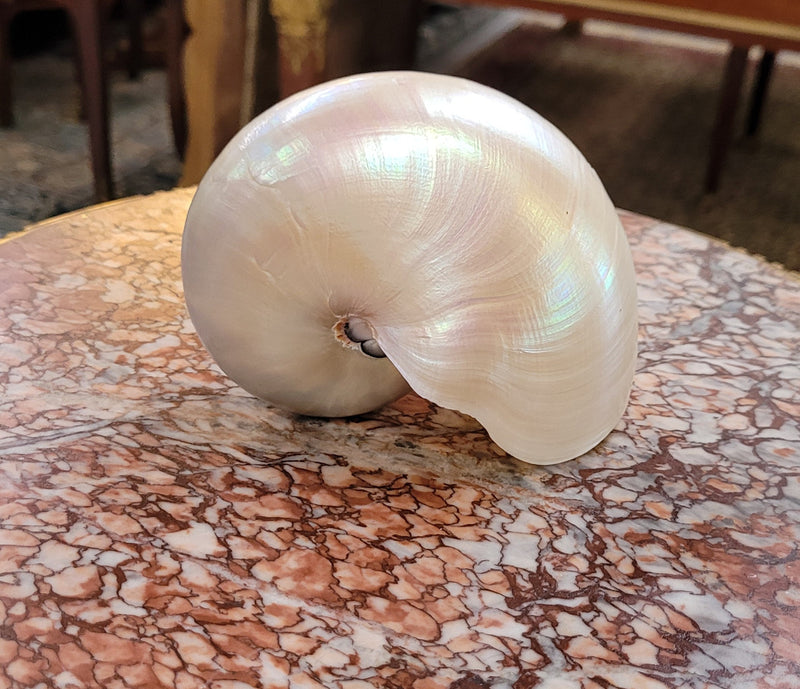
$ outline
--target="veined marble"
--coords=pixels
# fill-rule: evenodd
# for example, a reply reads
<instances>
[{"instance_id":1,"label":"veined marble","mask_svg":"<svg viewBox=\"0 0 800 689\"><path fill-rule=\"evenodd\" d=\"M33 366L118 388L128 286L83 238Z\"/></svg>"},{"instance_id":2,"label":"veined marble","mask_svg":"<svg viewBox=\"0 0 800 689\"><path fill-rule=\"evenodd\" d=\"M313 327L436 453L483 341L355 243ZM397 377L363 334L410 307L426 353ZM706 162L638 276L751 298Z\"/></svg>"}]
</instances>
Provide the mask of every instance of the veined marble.
<instances>
[{"instance_id":1,"label":"veined marble","mask_svg":"<svg viewBox=\"0 0 800 689\"><path fill-rule=\"evenodd\" d=\"M179 265L180 235L191 189L117 202L50 221L0 244L0 687L367 689L775 688L800 687L800 291L798 276L687 230L622 212L639 273L640 356L629 408L613 435L581 459L551 467L535 467L508 458L473 420L410 395L375 413L342 421L296 417L255 400L223 376L199 343L183 305Z\"/></svg>"}]
</instances>

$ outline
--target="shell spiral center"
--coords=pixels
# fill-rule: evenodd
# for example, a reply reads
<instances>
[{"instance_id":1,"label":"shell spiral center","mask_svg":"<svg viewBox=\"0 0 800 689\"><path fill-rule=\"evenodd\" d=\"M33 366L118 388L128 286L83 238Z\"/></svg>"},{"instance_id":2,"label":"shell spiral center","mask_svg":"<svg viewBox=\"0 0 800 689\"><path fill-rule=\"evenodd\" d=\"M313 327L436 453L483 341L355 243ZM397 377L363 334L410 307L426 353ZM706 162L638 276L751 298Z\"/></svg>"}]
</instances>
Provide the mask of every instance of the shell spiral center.
<instances>
[{"instance_id":1,"label":"shell spiral center","mask_svg":"<svg viewBox=\"0 0 800 689\"><path fill-rule=\"evenodd\" d=\"M368 321L360 317L351 315L339 318L332 329L335 339L347 348L360 351L364 355L373 358L381 358L386 357L377 341L373 327Z\"/></svg>"}]
</instances>

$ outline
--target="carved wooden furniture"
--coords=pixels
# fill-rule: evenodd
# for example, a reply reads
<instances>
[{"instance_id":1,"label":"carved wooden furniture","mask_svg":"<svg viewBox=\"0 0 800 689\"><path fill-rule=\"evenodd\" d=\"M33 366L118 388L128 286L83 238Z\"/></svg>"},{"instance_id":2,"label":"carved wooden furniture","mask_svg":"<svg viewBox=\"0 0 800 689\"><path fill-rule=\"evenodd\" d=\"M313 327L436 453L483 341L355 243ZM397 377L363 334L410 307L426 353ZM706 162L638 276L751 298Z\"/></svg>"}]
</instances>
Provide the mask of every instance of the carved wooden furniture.
<instances>
[{"instance_id":1,"label":"carved wooden furniture","mask_svg":"<svg viewBox=\"0 0 800 689\"><path fill-rule=\"evenodd\" d=\"M242 124L279 99L325 80L369 69L408 68L412 67L417 25L422 0L393 0L378 3L373 0L245 0L239 3L222 0L183 0L189 29L185 50L185 75L189 129L182 184L197 183L222 148Z\"/></svg>"}]
</instances>

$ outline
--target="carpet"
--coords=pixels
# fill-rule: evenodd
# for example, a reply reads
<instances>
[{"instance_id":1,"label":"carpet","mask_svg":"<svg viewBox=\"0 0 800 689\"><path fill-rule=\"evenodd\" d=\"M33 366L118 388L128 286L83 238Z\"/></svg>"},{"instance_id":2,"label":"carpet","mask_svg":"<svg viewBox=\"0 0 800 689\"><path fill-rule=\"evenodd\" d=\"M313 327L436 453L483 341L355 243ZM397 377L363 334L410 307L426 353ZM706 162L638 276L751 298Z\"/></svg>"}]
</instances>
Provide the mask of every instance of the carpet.
<instances>
[{"instance_id":1,"label":"carpet","mask_svg":"<svg viewBox=\"0 0 800 689\"><path fill-rule=\"evenodd\" d=\"M717 42L687 40L674 34L636 30L600 22L587 23L580 35L560 29L557 17L479 9L441 11L420 29L420 68L458 73L510 94L548 118L574 141L597 171L617 206L689 227L717 237L795 269L800 269L800 70L797 61L778 59L759 135L749 140L738 136L730 152L719 192L712 195L701 192L708 144L725 56L724 45ZM0 235L23 228L26 224L93 203L86 127L77 117L78 90L70 53L62 45L14 60L16 126L0 132ZM121 74L113 75L110 89L112 161L118 196L146 193L175 186L180 175L180 163L172 145L163 71L147 70L139 80L131 81ZM505 26L498 36L486 30L495 21Z\"/></svg>"},{"instance_id":2,"label":"carpet","mask_svg":"<svg viewBox=\"0 0 800 689\"><path fill-rule=\"evenodd\" d=\"M56 47L13 61L15 125L0 131L0 235L22 229L27 224L94 203L93 180L89 164L87 125L79 117L79 88L71 55L60 42ZM166 79L163 70L145 70L138 80L130 80L123 74L116 73L111 76L109 92L112 166L117 196L125 196L172 188L179 180L181 165L172 142L166 96Z\"/></svg>"},{"instance_id":3,"label":"carpet","mask_svg":"<svg viewBox=\"0 0 800 689\"><path fill-rule=\"evenodd\" d=\"M706 233L796 270L800 268L800 70L795 55L781 55L773 75L759 131L755 137L735 136L717 194L703 194L703 177L727 48L722 42L692 39L665 32L637 30L600 22L587 23L580 34L559 29L551 22L529 21L496 40L454 71L508 93L543 115L570 137L597 171L616 205ZM751 55L748 78L739 111L736 132L744 132L743 122L757 55Z\"/></svg>"}]
</instances>

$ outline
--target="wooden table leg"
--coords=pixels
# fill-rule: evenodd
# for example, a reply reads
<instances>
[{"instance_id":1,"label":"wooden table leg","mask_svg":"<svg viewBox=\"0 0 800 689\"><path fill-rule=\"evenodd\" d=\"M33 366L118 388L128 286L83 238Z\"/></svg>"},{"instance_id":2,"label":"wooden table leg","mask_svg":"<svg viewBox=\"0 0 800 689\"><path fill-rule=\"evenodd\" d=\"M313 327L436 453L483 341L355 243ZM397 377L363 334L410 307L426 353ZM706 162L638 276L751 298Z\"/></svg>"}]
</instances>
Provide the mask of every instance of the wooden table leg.
<instances>
[{"instance_id":1,"label":"wooden table leg","mask_svg":"<svg viewBox=\"0 0 800 689\"><path fill-rule=\"evenodd\" d=\"M9 127L13 124L12 93L12 81L11 61L12 57L10 45L10 27L12 16L12 12L10 4L0 1L0 127Z\"/></svg>"},{"instance_id":2,"label":"wooden table leg","mask_svg":"<svg viewBox=\"0 0 800 689\"><path fill-rule=\"evenodd\" d=\"M142 26L144 18L144 7L143 0L127 0L124 4L124 11L128 42L127 67L129 79L138 79L141 72L143 60L143 35Z\"/></svg>"},{"instance_id":3,"label":"wooden table leg","mask_svg":"<svg viewBox=\"0 0 800 689\"><path fill-rule=\"evenodd\" d=\"M705 182L705 190L712 193L717 191L722 170L729 146L732 140L733 124L739 100L749 49L748 47L734 45L731 49L727 60L717 113L716 121L712 132L710 153Z\"/></svg>"},{"instance_id":4,"label":"wooden table leg","mask_svg":"<svg viewBox=\"0 0 800 689\"><path fill-rule=\"evenodd\" d=\"M113 187L111 171L108 94L103 52L103 38L104 34L101 3L97 0L88 2L80 1L64 2L63 5L73 21L80 57L83 90L84 94L83 102L85 107L89 126L91 161L94 178L95 196L99 202L113 198Z\"/></svg>"},{"instance_id":5,"label":"wooden table leg","mask_svg":"<svg viewBox=\"0 0 800 689\"><path fill-rule=\"evenodd\" d=\"M765 51L759 64L756 80L752 93L746 128L746 132L747 136L753 136L757 131L760 123L762 111L774 65L776 53L772 51Z\"/></svg>"},{"instance_id":6,"label":"wooden table leg","mask_svg":"<svg viewBox=\"0 0 800 689\"><path fill-rule=\"evenodd\" d=\"M164 7L165 29L165 59L168 87L168 98L173 138L178 155L182 160L185 158L187 134L186 107L184 89L184 71L183 56L184 42L186 38L186 26L182 0L166 0Z\"/></svg>"},{"instance_id":7,"label":"wooden table leg","mask_svg":"<svg viewBox=\"0 0 800 689\"><path fill-rule=\"evenodd\" d=\"M180 183L186 185L198 183L215 158L240 127L240 120L244 66L245 20L245 3L227 0L184 0L185 17L190 31L184 47L184 75L188 130L183 172Z\"/></svg>"},{"instance_id":8,"label":"wooden table leg","mask_svg":"<svg viewBox=\"0 0 800 689\"><path fill-rule=\"evenodd\" d=\"M331 0L270 0L270 11L277 28L279 44L279 69L280 97L284 98L301 90L320 83L325 80L325 60L326 38Z\"/></svg>"}]
</instances>

